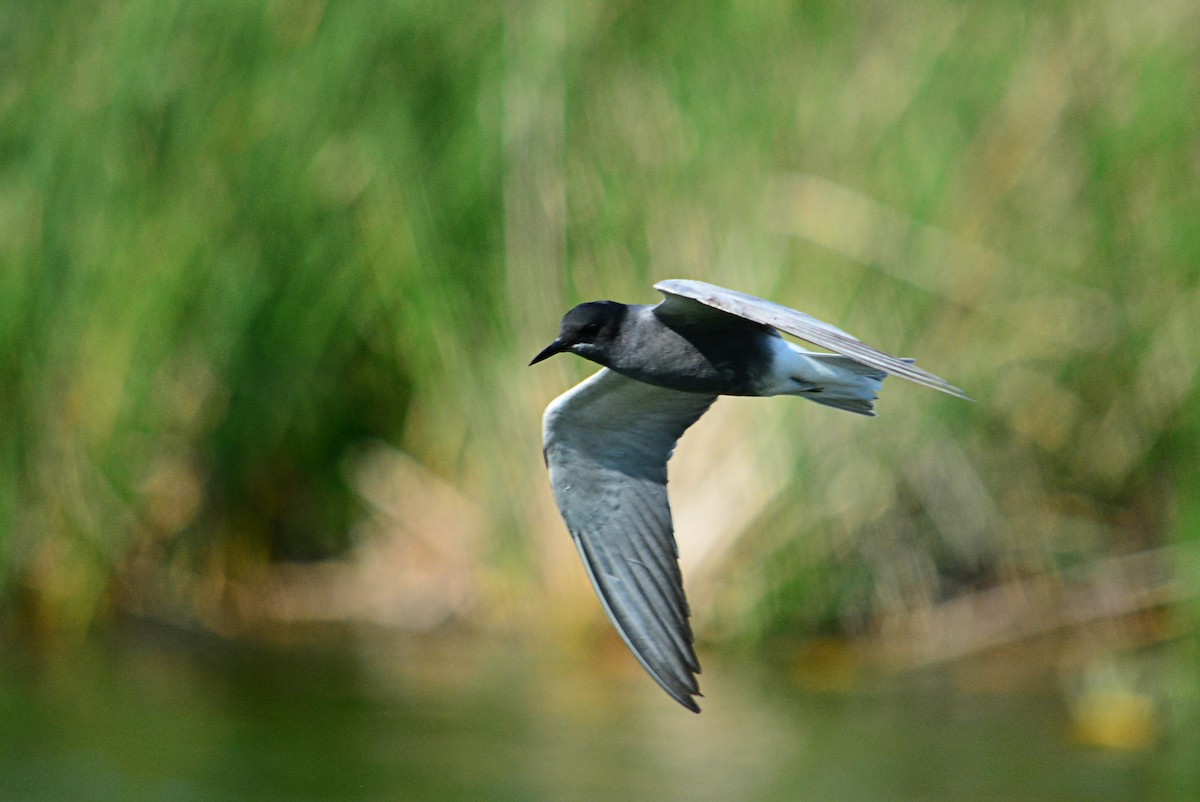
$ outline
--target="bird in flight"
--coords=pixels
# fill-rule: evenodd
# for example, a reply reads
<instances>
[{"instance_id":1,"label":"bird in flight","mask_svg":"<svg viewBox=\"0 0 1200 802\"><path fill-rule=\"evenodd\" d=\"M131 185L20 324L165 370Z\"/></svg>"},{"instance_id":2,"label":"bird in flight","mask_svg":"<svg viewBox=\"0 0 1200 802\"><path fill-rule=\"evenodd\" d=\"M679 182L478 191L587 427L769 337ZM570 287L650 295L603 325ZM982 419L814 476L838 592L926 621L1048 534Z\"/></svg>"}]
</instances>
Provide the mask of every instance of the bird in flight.
<instances>
[{"instance_id":1,"label":"bird in flight","mask_svg":"<svg viewBox=\"0 0 1200 802\"><path fill-rule=\"evenodd\" d=\"M874 349L838 328L799 311L740 292L693 280L666 280L654 285L666 298L656 305L631 305L599 300L576 306L563 317L558 337L529 363L568 351L600 364L604 368L551 402L543 417L544 454L555 499L607 615L629 648L656 682L681 705L698 713L698 666L667 494L667 465L679 437L722 395L757 396L792 395L858 414L875 416L874 400L884 378L890 374L965 399L965 392L907 360ZM834 353L809 352L782 339L783 331Z\"/></svg>"}]
</instances>

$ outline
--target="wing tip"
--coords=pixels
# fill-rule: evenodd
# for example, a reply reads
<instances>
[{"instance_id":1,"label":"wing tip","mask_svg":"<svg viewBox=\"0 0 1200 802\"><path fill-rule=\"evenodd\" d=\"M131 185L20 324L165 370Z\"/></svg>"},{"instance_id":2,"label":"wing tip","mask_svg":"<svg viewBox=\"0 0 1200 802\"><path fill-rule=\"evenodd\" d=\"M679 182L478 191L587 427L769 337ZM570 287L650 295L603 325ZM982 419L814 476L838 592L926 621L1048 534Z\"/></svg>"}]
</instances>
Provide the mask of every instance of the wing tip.
<instances>
[{"instance_id":1,"label":"wing tip","mask_svg":"<svg viewBox=\"0 0 1200 802\"><path fill-rule=\"evenodd\" d=\"M972 403L976 401L962 389L949 383L939 378L938 383L929 385L931 388Z\"/></svg>"},{"instance_id":2,"label":"wing tip","mask_svg":"<svg viewBox=\"0 0 1200 802\"><path fill-rule=\"evenodd\" d=\"M885 372L940 392L974 403L976 401L962 389L952 384L946 380L917 366L914 358L902 357L897 359L904 365L904 370L889 370Z\"/></svg>"},{"instance_id":3,"label":"wing tip","mask_svg":"<svg viewBox=\"0 0 1200 802\"><path fill-rule=\"evenodd\" d=\"M687 709L694 713L700 713L701 709L694 697L704 697L699 689L697 677L700 672L698 668L694 670L688 669L683 675L677 674L669 680L660 672L643 663L654 680L670 697ZM641 655L637 655L639 660L643 660Z\"/></svg>"},{"instance_id":4,"label":"wing tip","mask_svg":"<svg viewBox=\"0 0 1200 802\"><path fill-rule=\"evenodd\" d=\"M675 691L660 683L664 690L677 702L682 706L693 713L698 714L702 712L699 705L694 697L699 697L703 698L703 694L699 690L691 691Z\"/></svg>"}]
</instances>

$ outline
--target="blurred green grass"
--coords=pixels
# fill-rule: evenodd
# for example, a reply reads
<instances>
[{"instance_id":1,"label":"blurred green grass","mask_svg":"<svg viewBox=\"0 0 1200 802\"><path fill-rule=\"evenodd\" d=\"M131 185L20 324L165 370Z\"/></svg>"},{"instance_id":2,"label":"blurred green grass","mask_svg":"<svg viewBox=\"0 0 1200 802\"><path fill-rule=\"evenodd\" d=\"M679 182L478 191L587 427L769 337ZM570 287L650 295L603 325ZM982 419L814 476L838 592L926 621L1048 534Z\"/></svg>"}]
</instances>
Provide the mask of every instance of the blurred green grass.
<instances>
[{"instance_id":1,"label":"blurred green grass","mask_svg":"<svg viewBox=\"0 0 1200 802\"><path fill-rule=\"evenodd\" d=\"M591 367L563 360L524 370L570 304L595 297L651 302L657 278L698 277L770 297L828 319L887 350L913 355L978 398L972 406L889 383L878 421L847 420L804 404L723 402L684 442L672 486L699 628L715 636L860 632L916 615L958 595L1149 550L1195 586L1200 514L1196 388L1200 302L1200 13L1188 2L1123 5L806 3L522 4L212 2L9 2L0 13L0 596L6 620L40 631L79 631L125 610L226 629L259 616L373 615L413 627L460 619L488 627L542 613L546 597L570 624L595 610L546 490L537 441L541 407ZM1195 616L1195 593L1163 598L1184 622ZM716 487L731 488L722 509L711 508Z\"/></svg>"}]
</instances>

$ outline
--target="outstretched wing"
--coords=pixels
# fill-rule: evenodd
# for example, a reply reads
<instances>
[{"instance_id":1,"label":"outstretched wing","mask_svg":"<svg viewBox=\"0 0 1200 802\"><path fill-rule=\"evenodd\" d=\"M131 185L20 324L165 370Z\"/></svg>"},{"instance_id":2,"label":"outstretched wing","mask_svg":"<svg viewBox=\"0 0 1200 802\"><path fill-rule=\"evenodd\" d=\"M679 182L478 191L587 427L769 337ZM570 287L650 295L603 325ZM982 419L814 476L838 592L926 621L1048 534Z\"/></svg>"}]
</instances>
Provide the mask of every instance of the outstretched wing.
<instances>
[{"instance_id":1,"label":"outstretched wing","mask_svg":"<svg viewBox=\"0 0 1200 802\"><path fill-rule=\"evenodd\" d=\"M697 304L759 324L775 328L869 366L945 393L970 400L966 393L943 379L914 365L912 361L890 355L865 344L841 329L801 312L751 295L695 280L666 280L653 285L667 298L655 310L665 316L691 317L698 313Z\"/></svg>"},{"instance_id":2,"label":"outstretched wing","mask_svg":"<svg viewBox=\"0 0 1200 802\"><path fill-rule=\"evenodd\" d=\"M699 694L696 675L701 671L694 650L667 493L667 463L680 436L715 401L715 396L679 392L644 384L604 368L551 403L544 414L544 450L554 496L606 612L628 646L650 674L674 699L693 711L700 711L693 697Z\"/></svg>"}]
</instances>

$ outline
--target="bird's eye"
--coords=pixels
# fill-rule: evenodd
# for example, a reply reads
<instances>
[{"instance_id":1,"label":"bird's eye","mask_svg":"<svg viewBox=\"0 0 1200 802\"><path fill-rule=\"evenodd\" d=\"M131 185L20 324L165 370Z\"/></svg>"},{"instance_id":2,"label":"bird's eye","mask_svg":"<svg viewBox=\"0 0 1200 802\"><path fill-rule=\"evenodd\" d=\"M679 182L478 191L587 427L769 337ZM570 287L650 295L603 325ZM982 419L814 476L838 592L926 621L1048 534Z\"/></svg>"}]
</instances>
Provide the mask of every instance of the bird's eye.
<instances>
[{"instance_id":1,"label":"bird's eye","mask_svg":"<svg viewBox=\"0 0 1200 802\"><path fill-rule=\"evenodd\" d=\"M581 327L579 334L584 338L591 339L600 333L601 327L598 323L589 323Z\"/></svg>"}]
</instances>

